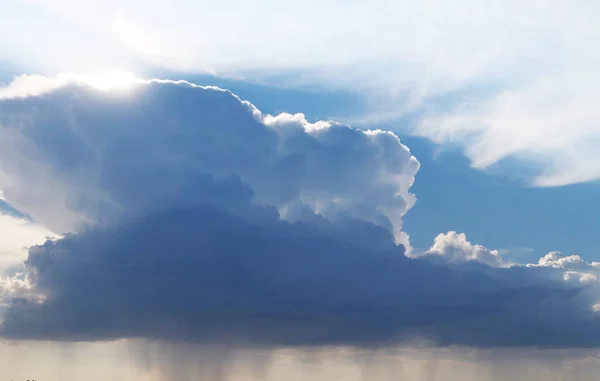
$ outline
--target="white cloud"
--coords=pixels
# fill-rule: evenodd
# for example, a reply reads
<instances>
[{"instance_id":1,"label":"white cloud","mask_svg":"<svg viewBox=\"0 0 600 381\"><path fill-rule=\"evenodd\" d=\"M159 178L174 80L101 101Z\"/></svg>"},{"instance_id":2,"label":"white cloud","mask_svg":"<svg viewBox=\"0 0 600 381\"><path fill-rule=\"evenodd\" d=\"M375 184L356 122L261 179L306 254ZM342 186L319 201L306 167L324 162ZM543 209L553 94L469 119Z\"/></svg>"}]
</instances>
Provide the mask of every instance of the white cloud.
<instances>
[{"instance_id":1,"label":"white cloud","mask_svg":"<svg viewBox=\"0 0 600 381\"><path fill-rule=\"evenodd\" d=\"M437 258L441 258L446 261L452 263L463 263L471 261L483 263L493 267L506 267L510 264L504 261L496 250L490 250L482 245L474 244L468 241L464 233L458 233L454 231L446 233L442 233L435 237L433 245L427 251L420 253L415 253L414 256L431 259Z\"/></svg>"},{"instance_id":2,"label":"white cloud","mask_svg":"<svg viewBox=\"0 0 600 381\"><path fill-rule=\"evenodd\" d=\"M586 262L578 255L574 255L566 256L559 252L550 252L540 259L537 264L528 264L527 267L548 267L561 270L565 270L564 275L564 280L567 281L585 283L597 283L600 276L600 265L596 262Z\"/></svg>"},{"instance_id":3,"label":"white cloud","mask_svg":"<svg viewBox=\"0 0 600 381\"><path fill-rule=\"evenodd\" d=\"M425 117L416 131L420 135L431 138L438 143L455 143L461 145L475 168L484 169L508 157L515 157L539 163L541 167L538 173L531 181L534 186L557 186L594 180L600 178L600 169L597 146L600 141L600 113L595 106L600 98L600 82L596 82L597 75L592 69L582 73L577 73L567 78L562 78L550 73L540 74L541 78L514 89L503 91L490 99L477 100L440 115Z\"/></svg>"},{"instance_id":4,"label":"white cloud","mask_svg":"<svg viewBox=\"0 0 600 381\"><path fill-rule=\"evenodd\" d=\"M600 10L600 5L590 1L524 0L495 1L462 0L458 2L377 0L368 3L333 0L293 2L262 0L250 2L234 1L150 0L140 7L138 1L62 1L38 0L25 7L13 0L0 19L9 39L0 38L0 47L13 46L14 57L39 65L50 65L39 69L85 71L98 68L98 62L126 69L144 62L179 70L214 73L221 76L268 81L273 77L285 85L318 85L356 91L363 95L371 114L354 116L365 121L393 119L412 111L429 111L414 133L442 142L461 145L476 168L485 168L507 157L516 157L539 164L539 172L531 179L533 185L550 186L589 181L600 177L598 150L600 114L596 106L600 97L599 65L600 54L595 47L600 35L595 16ZM21 26L12 21L26 16L33 19L27 34L17 33ZM450 97L451 111L437 108L437 96ZM49 27L50 20L64 28Z\"/></svg>"},{"instance_id":5,"label":"white cloud","mask_svg":"<svg viewBox=\"0 0 600 381\"><path fill-rule=\"evenodd\" d=\"M81 74L65 73L59 74L53 77L48 77L41 75L21 75L14 78L6 87L0 87L0 100L7 99L34 97L47 93L70 84L85 85L101 90L109 90L121 88L127 88L137 83L144 83L145 81L136 78L130 73L119 71L109 71L104 73L92 74Z\"/></svg>"},{"instance_id":6,"label":"white cloud","mask_svg":"<svg viewBox=\"0 0 600 381\"><path fill-rule=\"evenodd\" d=\"M469 262L478 262L494 267L502 267L521 266L504 259L498 250L491 250L484 246L472 243L467 239L466 234L452 231L437 235L433 244L428 250L421 252L413 252L409 255L416 258L422 258L456 264L463 264ZM559 252L550 252L544 256L536 263L525 264L524 267L531 268L546 268L556 270L543 275L551 279L555 279L555 274L562 274L563 281L589 284L598 282L600 278L600 262L587 262L578 255L565 255Z\"/></svg>"}]
</instances>

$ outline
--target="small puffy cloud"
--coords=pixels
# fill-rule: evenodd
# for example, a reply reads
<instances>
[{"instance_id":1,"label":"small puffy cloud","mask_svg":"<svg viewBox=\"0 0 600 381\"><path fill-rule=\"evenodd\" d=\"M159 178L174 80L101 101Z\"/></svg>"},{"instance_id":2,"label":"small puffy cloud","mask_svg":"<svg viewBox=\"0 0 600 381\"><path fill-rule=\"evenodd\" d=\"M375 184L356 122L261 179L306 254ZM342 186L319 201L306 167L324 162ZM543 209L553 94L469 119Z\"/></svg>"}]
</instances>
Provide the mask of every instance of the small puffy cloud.
<instances>
[{"instance_id":1,"label":"small puffy cloud","mask_svg":"<svg viewBox=\"0 0 600 381\"><path fill-rule=\"evenodd\" d=\"M550 252L543 257L539 259L537 266L541 266L557 268L567 268L571 269L580 268L578 269L590 267L591 265L582 260L582 258L578 255L574 255L566 256L559 252Z\"/></svg>"},{"instance_id":2,"label":"small puffy cloud","mask_svg":"<svg viewBox=\"0 0 600 381\"><path fill-rule=\"evenodd\" d=\"M574 255L566 256L559 252L550 252L540 259L537 264L528 264L527 267L547 267L562 270L564 270L564 277L565 281L573 281L583 283L597 283L600 276L600 265L596 262L586 262L578 255Z\"/></svg>"},{"instance_id":3,"label":"small puffy cloud","mask_svg":"<svg viewBox=\"0 0 600 381\"><path fill-rule=\"evenodd\" d=\"M446 263L407 257L401 218L416 201L409 191L420 164L393 133L377 130L362 130L327 121L310 123L301 115L266 115L228 91L180 82L154 80L137 82L131 87L104 91L91 84L73 81L37 95L15 96L0 101L0 187L6 200L50 229L68 234L30 248L23 273L7 279L2 288L13 297L0 333L5 337L20 339L87 340L137 338L198 344L259 345L267 347L349 345L365 347L391 346L415 338L432 340L442 345L591 347L600 345L599 317L591 308L597 301L593 289L562 280L563 269L542 266L502 268L497 253L469 243L464 235L449 233L438 237L426 257L447 258ZM465 266L477 260L494 266Z\"/></svg>"},{"instance_id":4,"label":"small puffy cloud","mask_svg":"<svg viewBox=\"0 0 600 381\"><path fill-rule=\"evenodd\" d=\"M434 244L426 252L415 254L415 256L426 258L434 258L438 257L450 263L463 263L471 261L483 263L493 267L503 267L508 265L496 250L490 250L482 245L474 244L468 241L464 233L458 233L454 231L440 234L434 239Z\"/></svg>"},{"instance_id":5,"label":"small puffy cloud","mask_svg":"<svg viewBox=\"0 0 600 381\"><path fill-rule=\"evenodd\" d=\"M440 234L434 239L434 244L427 250L423 252L413 252L408 255L417 258L422 258L439 263L458 264L465 264L469 262L484 264L493 267L509 267L517 265L503 259L498 250L491 250L482 245L470 243L464 233L458 233L454 231ZM557 275L562 274L563 281L588 284L597 283L600 276L600 262L587 262L578 255L564 255L559 252L550 252L544 256L536 263L525 264L525 268L551 269L555 270L543 274L551 279L557 279Z\"/></svg>"}]
</instances>

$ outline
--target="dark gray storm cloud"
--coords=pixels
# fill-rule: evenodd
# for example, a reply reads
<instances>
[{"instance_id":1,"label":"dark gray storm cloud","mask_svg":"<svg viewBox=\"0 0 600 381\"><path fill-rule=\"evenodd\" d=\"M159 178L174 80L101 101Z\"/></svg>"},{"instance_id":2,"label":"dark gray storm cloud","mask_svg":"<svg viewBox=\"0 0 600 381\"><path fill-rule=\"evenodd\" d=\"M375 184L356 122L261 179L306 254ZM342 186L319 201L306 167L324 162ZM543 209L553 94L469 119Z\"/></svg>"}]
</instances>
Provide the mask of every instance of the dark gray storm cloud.
<instances>
[{"instance_id":1,"label":"dark gray storm cloud","mask_svg":"<svg viewBox=\"0 0 600 381\"><path fill-rule=\"evenodd\" d=\"M61 340L89 340L137 337L179 341L257 345L323 345L344 344L364 346L390 345L416 337L432 339L440 343L485 346L509 345L594 346L599 342L596 319L578 309L587 301L585 290L543 283L522 269L496 269L483 273L481 268L449 268L406 257L402 246L396 246L390 233L369 223L341 218L333 222L309 223L280 221L275 210L251 206L247 189L231 179L223 184L199 181L194 184L219 198L226 194L247 217L237 217L212 204L173 206L102 229L92 229L32 248L26 263L33 285L48 298L43 304L17 300L6 318L3 333L7 337Z\"/></svg>"},{"instance_id":2,"label":"dark gray storm cloud","mask_svg":"<svg viewBox=\"0 0 600 381\"><path fill-rule=\"evenodd\" d=\"M80 341L125 338L142 338L201 344L224 343L249 346L352 345L363 347L392 346L407 340L429 339L441 345L579 347L597 347L600 343L599 321L592 307L597 288L564 282L562 270L545 267L495 268L476 263L439 263L406 257L400 218L415 202L408 192L419 164L393 134L380 131L362 131L332 123L309 124L300 116L267 116L226 91L180 84L153 82L122 92L101 92L86 86L69 85L41 95L0 101L0 167L7 180L0 184L7 200L51 228L68 232L63 238L30 248L25 267L32 292L41 298L15 299L4 319L1 333L6 338Z\"/></svg>"}]
</instances>

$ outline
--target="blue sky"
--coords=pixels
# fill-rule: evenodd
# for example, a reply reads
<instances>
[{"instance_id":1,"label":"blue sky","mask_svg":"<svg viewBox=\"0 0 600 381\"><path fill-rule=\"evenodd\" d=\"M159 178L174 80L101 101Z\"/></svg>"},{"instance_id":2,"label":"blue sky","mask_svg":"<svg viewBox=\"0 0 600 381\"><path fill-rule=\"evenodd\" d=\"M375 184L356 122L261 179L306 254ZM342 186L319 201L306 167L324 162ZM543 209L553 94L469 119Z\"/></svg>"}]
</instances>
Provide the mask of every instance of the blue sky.
<instances>
[{"instance_id":1,"label":"blue sky","mask_svg":"<svg viewBox=\"0 0 600 381\"><path fill-rule=\"evenodd\" d=\"M586 1L524 0L438 2L306 0L302 2L154 0L10 0L0 5L0 379L79 379L88 369L88 379L193 380L369 380L480 381L545 379L594 380L600 368L600 235L596 233L600 208L600 111L598 5Z\"/></svg>"}]
</instances>

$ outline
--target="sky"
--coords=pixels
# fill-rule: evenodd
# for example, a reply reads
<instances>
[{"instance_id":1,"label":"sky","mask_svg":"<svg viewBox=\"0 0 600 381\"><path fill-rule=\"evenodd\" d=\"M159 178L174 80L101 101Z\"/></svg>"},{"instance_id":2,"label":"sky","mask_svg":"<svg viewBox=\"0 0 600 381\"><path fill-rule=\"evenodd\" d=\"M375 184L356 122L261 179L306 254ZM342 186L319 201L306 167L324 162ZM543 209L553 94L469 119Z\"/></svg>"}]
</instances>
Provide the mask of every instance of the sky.
<instances>
[{"instance_id":1,"label":"sky","mask_svg":"<svg viewBox=\"0 0 600 381\"><path fill-rule=\"evenodd\" d=\"M0 378L49 380L104 379L241 381L246 380L421 380L425 381L592 380L600 368L600 237L597 233L600 128L597 43L600 31L593 16L600 10L594 2L549 0L373 1L187 1L7 0L0 5Z\"/></svg>"}]
</instances>

